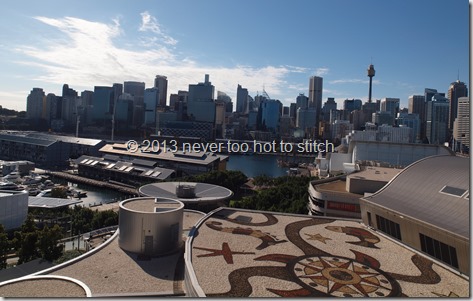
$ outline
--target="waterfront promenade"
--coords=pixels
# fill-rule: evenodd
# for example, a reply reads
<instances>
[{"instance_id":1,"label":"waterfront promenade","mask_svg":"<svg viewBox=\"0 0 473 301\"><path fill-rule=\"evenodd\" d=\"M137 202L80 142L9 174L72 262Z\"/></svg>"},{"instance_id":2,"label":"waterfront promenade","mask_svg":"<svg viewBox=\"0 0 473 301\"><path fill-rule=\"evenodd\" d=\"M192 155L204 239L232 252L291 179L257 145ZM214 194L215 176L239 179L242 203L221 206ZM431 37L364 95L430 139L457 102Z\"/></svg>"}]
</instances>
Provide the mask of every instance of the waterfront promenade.
<instances>
[{"instance_id":1,"label":"waterfront promenade","mask_svg":"<svg viewBox=\"0 0 473 301\"><path fill-rule=\"evenodd\" d=\"M105 181L101 181L87 178L72 174L65 172L61 172L44 170L43 173L52 176L79 183L81 183L97 187L111 189L123 193L131 195L138 195L137 189L112 183Z\"/></svg>"}]
</instances>

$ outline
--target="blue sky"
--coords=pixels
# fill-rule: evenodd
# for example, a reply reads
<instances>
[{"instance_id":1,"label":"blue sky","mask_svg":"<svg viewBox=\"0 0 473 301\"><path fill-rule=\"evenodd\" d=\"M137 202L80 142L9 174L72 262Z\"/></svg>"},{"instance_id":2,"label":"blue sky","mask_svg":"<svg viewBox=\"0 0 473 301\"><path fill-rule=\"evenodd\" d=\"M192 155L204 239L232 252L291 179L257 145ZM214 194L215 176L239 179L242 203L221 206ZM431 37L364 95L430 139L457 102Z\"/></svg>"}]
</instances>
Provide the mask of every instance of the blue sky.
<instances>
[{"instance_id":1,"label":"blue sky","mask_svg":"<svg viewBox=\"0 0 473 301\"><path fill-rule=\"evenodd\" d=\"M288 1L250 0L228 1L224 0L128 1L11 1L2 1L0 16L0 104L5 107L20 110L26 109L26 98L33 87L41 87L48 93L60 94L64 82L77 91L92 90L95 85L105 85L132 80L145 82L147 87L151 87L156 74L168 76L168 94L188 89L188 85L202 82L207 72L216 90L227 93L234 100L238 83L248 89L251 96L261 93L264 88L269 95L287 105L301 93L308 95L309 76L318 75L324 77L323 98L335 97L340 106L345 98L368 99L368 86L367 67L372 61L376 70L373 88L373 98L396 97L401 99L401 106L407 106L408 95L423 94L424 88L434 88L446 93L450 83L459 78L469 85L469 3L465 0L402 0L396 1L362 0L302 0Z\"/></svg>"}]
</instances>

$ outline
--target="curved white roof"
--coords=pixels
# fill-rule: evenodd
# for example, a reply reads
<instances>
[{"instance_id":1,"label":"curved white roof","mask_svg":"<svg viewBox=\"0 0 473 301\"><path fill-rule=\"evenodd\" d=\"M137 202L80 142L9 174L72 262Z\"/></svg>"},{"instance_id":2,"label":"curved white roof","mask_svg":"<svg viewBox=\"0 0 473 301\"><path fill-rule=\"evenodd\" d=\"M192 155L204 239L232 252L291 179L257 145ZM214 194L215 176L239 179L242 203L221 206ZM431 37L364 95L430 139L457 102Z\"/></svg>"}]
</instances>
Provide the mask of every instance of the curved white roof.
<instances>
[{"instance_id":1,"label":"curved white roof","mask_svg":"<svg viewBox=\"0 0 473 301\"><path fill-rule=\"evenodd\" d=\"M383 188L373 195L362 199L397 212L448 231L468 239L469 235L469 181L470 177L469 170L469 158L454 156L432 156L417 161L406 168L395 177Z\"/></svg>"}]
</instances>

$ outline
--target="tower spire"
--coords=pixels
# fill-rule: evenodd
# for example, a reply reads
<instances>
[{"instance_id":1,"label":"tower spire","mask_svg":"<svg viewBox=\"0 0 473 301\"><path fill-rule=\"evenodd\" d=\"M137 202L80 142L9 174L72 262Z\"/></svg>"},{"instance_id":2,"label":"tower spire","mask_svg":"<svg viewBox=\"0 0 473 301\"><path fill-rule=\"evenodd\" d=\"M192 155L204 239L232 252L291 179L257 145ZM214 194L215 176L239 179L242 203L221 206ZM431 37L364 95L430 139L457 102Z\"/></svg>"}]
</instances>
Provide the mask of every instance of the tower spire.
<instances>
[{"instance_id":1,"label":"tower spire","mask_svg":"<svg viewBox=\"0 0 473 301\"><path fill-rule=\"evenodd\" d=\"M370 78L369 83L369 95L368 102L371 103L372 101L372 79L375 75L375 70L373 64L370 64L367 71L367 76Z\"/></svg>"}]
</instances>

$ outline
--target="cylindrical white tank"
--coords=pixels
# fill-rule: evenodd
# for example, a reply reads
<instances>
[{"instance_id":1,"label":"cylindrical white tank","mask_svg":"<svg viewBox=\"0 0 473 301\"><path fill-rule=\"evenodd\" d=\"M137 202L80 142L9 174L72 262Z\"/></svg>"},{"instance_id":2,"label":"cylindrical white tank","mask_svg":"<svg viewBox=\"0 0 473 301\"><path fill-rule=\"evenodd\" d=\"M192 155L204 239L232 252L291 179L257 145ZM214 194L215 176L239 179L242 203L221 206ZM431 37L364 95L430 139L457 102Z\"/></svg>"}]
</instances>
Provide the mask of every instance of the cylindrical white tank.
<instances>
[{"instance_id":1,"label":"cylindrical white tank","mask_svg":"<svg viewBox=\"0 0 473 301\"><path fill-rule=\"evenodd\" d=\"M140 254L144 254L150 256L157 256L177 251L182 245L183 214L184 204L178 200L163 198L140 197L124 200L119 205L119 246L124 250Z\"/></svg>"}]
</instances>

